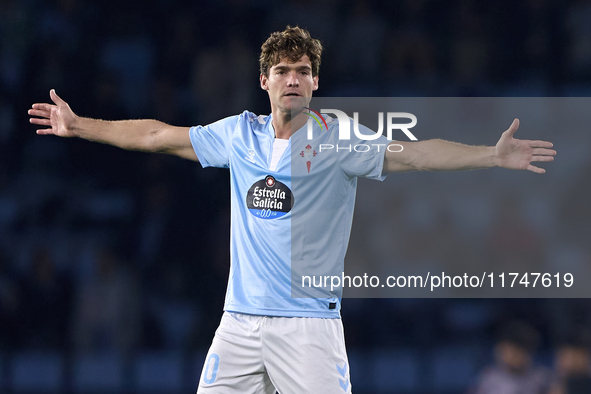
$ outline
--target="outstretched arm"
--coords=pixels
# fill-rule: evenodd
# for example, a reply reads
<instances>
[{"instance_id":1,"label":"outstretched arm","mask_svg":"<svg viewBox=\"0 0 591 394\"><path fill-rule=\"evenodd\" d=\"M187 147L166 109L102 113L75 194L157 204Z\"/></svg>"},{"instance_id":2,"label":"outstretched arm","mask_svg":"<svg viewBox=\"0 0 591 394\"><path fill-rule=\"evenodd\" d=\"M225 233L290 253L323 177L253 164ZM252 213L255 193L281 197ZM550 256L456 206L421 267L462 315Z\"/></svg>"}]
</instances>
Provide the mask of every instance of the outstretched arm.
<instances>
[{"instance_id":1,"label":"outstretched arm","mask_svg":"<svg viewBox=\"0 0 591 394\"><path fill-rule=\"evenodd\" d=\"M526 170L541 174L545 173L544 169L533 165L532 162L548 162L553 160L556 153L551 142L535 140L523 140L515 139L514 135L519 126L519 120L515 119L508 130L502 133L501 137L495 146L472 146L437 139L417 142L404 142L396 141L396 144L403 146L402 152L393 152L398 149L387 150L385 156L384 173L421 170L436 171L448 171L467 170L496 167L501 167L509 169Z\"/></svg>"},{"instance_id":2,"label":"outstretched arm","mask_svg":"<svg viewBox=\"0 0 591 394\"><path fill-rule=\"evenodd\" d=\"M53 104L41 103L34 104L28 112L32 124L47 127L36 131L40 135L56 135L62 137L77 137L89 140L112 145L129 150L166 153L197 161L197 157L192 147L189 136L189 128L171 126L159 121L146 119L140 120L107 121L81 117L77 116L65 101L60 98L52 88L50 95Z\"/></svg>"}]
</instances>

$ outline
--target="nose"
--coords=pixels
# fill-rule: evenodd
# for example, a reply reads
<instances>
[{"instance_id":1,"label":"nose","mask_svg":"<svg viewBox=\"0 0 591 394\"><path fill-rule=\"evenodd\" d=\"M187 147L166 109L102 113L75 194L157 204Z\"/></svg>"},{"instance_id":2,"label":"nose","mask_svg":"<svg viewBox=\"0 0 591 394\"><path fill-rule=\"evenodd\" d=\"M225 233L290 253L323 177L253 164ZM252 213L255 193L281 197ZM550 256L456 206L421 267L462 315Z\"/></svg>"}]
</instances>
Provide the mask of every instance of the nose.
<instances>
[{"instance_id":1,"label":"nose","mask_svg":"<svg viewBox=\"0 0 591 394\"><path fill-rule=\"evenodd\" d=\"M294 72L290 72L287 79L287 86L290 87L298 87L299 85L298 75L297 72L293 71Z\"/></svg>"}]
</instances>

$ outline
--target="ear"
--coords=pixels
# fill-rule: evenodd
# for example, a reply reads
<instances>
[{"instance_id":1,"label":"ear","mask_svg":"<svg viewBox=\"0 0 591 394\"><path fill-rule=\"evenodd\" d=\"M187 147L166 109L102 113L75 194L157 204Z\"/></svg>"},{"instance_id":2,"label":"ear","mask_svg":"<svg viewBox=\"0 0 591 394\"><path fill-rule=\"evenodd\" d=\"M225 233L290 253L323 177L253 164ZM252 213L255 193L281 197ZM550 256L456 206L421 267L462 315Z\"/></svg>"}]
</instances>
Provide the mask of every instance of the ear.
<instances>
[{"instance_id":1,"label":"ear","mask_svg":"<svg viewBox=\"0 0 591 394\"><path fill-rule=\"evenodd\" d=\"M263 90L268 90L268 76L267 78L264 74L260 74L260 85Z\"/></svg>"},{"instance_id":2,"label":"ear","mask_svg":"<svg viewBox=\"0 0 591 394\"><path fill-rule=\"evenodd\" d=\"M313 78L314 83L313 86L313 91L319 90L318 89L318 83L319 79L318 75L314 77Z\"/></svg>"}]
</instances>

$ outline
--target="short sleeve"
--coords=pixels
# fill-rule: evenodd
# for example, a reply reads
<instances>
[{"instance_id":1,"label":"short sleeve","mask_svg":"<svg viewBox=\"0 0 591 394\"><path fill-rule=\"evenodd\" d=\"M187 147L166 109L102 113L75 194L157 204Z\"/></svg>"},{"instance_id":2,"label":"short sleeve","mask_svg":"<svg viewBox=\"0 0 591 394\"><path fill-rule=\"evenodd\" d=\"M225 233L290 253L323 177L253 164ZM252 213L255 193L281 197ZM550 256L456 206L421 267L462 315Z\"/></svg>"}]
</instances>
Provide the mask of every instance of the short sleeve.
<instances>
[{"instance_id":1,"label":"short sleeve","mask_svg":"<svg viewBox=\"0 0 591 394\"><path fill-rule=\"evenodd\" d=\"M351 139L347 141L340 141L339 145L344 148L339 150L346 153L340 157L342 169L348 177L361 177L383 181L387 175L382 174L387 146L390 142L384 136L380 136L376 139L369 140L365 140L358 137L353 133L353 124L351 124ZM360 133L373 136L376 133L363 125L359 125Z\"/></svg>"},{"instance_id":2,"label":"short sleeve","mask_svg":"<svg viewBox=\"0 0 591 394\"><path fill-rule=\"evenodd\" d=\"M195 126L190 128L190 139L194 150L199 160L203 167L212 167L229 168L231 145L232 136L238 124L240 115L228 117L205 126Z\"/></svg>"}]
</instances>

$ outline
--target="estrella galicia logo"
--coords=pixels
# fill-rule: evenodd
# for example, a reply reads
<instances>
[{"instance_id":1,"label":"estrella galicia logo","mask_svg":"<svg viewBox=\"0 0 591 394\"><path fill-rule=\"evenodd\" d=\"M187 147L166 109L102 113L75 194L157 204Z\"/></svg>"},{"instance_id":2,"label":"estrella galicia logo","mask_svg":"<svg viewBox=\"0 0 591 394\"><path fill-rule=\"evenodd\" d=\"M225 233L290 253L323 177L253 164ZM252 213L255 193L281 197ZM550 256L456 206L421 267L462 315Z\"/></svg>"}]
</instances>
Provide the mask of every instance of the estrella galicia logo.
<instances>
[{"instance_id":1,"label":"estrella galicia logo","mask_svg":"<svg viewBox=\"0 0 591 394\"><path fill-rule=\"evenodd\" d=\"M275 219L283 216L291 210L294 202L294 198L292 192L287 186L270 175L267 175L265 178L254 183L248 191L246 199L247 206L250 212L255 216L262 219Z\"/></svg>"}]
</instances>

